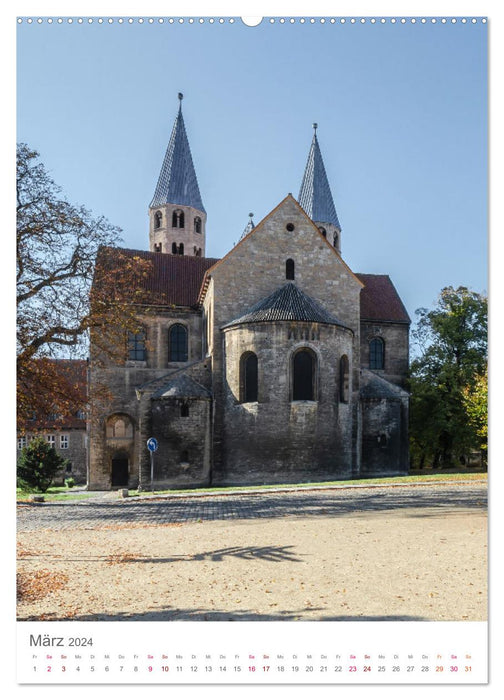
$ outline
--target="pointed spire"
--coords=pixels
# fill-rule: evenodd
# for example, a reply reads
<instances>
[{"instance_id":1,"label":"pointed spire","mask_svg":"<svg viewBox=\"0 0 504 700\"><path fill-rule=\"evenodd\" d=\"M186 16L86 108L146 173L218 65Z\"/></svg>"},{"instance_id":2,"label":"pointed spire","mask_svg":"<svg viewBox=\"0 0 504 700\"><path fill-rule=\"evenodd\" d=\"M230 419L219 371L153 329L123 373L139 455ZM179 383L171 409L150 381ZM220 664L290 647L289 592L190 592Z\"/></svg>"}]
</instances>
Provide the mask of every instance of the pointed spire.
<instances>
[{"instance_id":1,"label":"pointed spire","mask_svg":"<svg viewBox=\"0 0 504 700\"><path fill-rule=\"evenodd\" d=\"M254 223L252 218L254 214L253 213L249 213L249 221L242 234L240 238L240 240L242 239L255 228L255 223Z\"/></svg>"},{"instance_id":2,"label":"pointed spire","mask_svg":"<svg viewBox=\"0 0 504 700\"><path fill-rule=\"evenodd\" d=\"M173 128L162 166L155 192L150 207L156 207L167 203L190 206L200 211L205 212L200 193L184 122L182 111L182 104L183 94L178 92L179 104L179 110Z\"/></svg>"},{"instance_id":3,"label":"pointed spire","mask_svg":"<svg viewBox=\"0 0 504 700\"><path fill-rule=\"evenodd\" d=\"M341 230L332 195L322 157L317 137L317 129L318 125L313 123L314 133L298 199L299 203L306 213L314 222L332 224Z\"/></svg>"}]
</instances>

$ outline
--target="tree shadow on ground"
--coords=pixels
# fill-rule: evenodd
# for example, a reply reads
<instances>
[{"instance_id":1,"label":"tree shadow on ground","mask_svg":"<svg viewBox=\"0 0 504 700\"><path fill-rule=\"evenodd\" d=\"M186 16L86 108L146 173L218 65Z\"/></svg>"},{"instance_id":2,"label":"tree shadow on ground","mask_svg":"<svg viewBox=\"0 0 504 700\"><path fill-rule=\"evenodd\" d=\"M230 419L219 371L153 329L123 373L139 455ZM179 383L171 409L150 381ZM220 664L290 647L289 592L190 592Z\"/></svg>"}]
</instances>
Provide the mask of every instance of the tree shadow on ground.
<instances>
[{"instance_id":1,"label":"tree shadow on ground","mask_svg":"<svg viewBox=\"0 0 504 700\"><path fill-rule=\"evenodd\" d=\"M293 546L280 546L236 547L232 546L216 550L191 554L183 554L164 557L148 557L137 554L124 553L120 554L95 555L91 554L82 556L74 557L57 554L44 553L40 554L28 554L18 558L25 561L41 559L47 561L67 562L71 561L80 562L90 562L117 564L142 563L153 563L158 564L180 562L206 561L221 562L230 557L248 560L255 560L259 559L270 562L299 562L304 561L293 554Z\"/></svg>"},{"instance_id":2,"label":"tree shadow on ground","mask_svg":"<svg viewBox=\"0 0 504 700\"><path fill-rule=\"evenodd\" d=\"M111 614L92 614L74 615L67 617L57 613L46 613L43 618L43 622L70 620L79 622L108 621L112 622L123 621L141 621L145 622L168 621L178 622L183 621L256 621L308 621L317 622L330 621L365 622L374 621L379 622L402 621L406 622L417 621L430 621L430 618L407 615L360 616L344 615L315 615L322 609L312 608L292 611L288 610L282 610L272 613L261 613L249 610L234 611L230 612L217 610L211 611L200 609L172 609L168 607L148 611L144 613L137 613L119 612ZM33 616L17 617L18 621L36 621L41 619Z\"/></svg>"},{"instance_id":3,"label":"tree shadow on ground","mask_svg":"<svg viewBox=\"0 0 504 700\"><path fill-rule=\"evenodd\" d=\"M224 520L252 520L264 518L294 517L340 517L389 511L415 518L443 515L462 509L485 512L487 507L486 489L471 487L422 487L403 488L356 489L306 492L293 492L278 494L258 494L199 497L176 497L150 501L93 502L31 504L20 512L18 522L21 530L25 522L32 530L31 515L36 518L35 528L90 527L109 527L119 523L153 525ZM422 514L418 509L425 509Z\"/></svg>"}]
</instances>

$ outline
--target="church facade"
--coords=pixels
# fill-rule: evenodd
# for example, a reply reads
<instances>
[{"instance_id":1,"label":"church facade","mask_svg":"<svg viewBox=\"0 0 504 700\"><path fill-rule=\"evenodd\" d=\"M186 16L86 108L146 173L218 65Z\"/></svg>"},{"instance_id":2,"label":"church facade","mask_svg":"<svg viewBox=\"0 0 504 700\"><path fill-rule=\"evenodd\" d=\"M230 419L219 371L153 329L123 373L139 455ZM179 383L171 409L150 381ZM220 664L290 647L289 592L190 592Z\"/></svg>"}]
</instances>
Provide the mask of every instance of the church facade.
<instances>
[{"instance_id":1,"label":"church facade","mask_svg":"<svg viewBox=\"0 0 504 700\"><path fill-rule=\"evenodd\" d=\"M125 334L123 360L100 361L91 337L90 366L89 489L138 488L142 490L242 484L289 483L404 474L408 469L408 395L404 388L408 370L409 317L388 275L354 274L342 257L342 234L315 129L297 201L290 193L257 226L251 219L238 243L221 259L206 258L206 217L186 132L180 104L149 212L149 251L120 250L123 258L148 262L149 272L142 281L142 303L138 305L139 332ZM108 401L93 401L94 389L106 386ZM98 267L115 249L104 249L96 262ZM146 444L155 437L157 450L151 453Z\"/></svg>"}]
</instances>

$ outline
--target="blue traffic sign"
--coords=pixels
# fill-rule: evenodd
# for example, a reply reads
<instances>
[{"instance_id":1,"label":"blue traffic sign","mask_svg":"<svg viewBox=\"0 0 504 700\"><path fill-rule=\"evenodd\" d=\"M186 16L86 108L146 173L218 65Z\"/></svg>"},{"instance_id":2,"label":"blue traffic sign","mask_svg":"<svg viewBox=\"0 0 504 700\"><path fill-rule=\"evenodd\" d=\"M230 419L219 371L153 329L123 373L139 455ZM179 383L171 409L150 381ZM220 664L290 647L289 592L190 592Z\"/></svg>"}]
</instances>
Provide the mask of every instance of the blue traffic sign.
<instances>
[{"instance_id":1,"label":"blue traffic sign","mask_svg":"<svg viewBox=\"0 0 504 700\"><path fill-rule=\"evenodd\" d=\"M151 452L155 452L158 448L158 441L153 437L152 437L147 440L147 446L149 451Z\"/></svg>"}]
</instances>

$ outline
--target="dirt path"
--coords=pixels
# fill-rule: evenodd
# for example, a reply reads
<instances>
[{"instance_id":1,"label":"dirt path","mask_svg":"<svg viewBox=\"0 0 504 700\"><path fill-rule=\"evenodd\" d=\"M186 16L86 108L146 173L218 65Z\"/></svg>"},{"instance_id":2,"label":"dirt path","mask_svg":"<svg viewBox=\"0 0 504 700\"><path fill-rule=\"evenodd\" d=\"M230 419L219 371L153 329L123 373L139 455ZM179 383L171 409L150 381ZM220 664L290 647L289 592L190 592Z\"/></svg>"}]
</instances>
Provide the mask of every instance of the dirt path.
<instances>
[{"instance_id":1,"label":"dirt path","mask_svg":"<svg viewBox=\"0 0 504 700\"><path fill-rule=\"evenodd\" d=\"M458 508L443 512L425 507L378 512L346 513L337 517L279 517L270 519L192 522L162 525L123 524L97 530L88 529L44 530L18 533L19 583L18 619L137 620L333 620L337 619L424 620L483 620L487 619L486 592L487 520L485 510Z\"/></svg>"}]
</instances>

